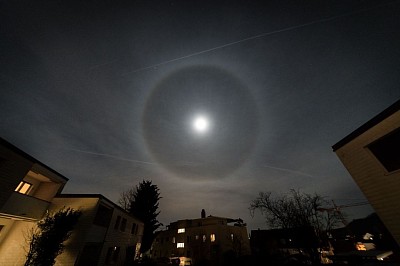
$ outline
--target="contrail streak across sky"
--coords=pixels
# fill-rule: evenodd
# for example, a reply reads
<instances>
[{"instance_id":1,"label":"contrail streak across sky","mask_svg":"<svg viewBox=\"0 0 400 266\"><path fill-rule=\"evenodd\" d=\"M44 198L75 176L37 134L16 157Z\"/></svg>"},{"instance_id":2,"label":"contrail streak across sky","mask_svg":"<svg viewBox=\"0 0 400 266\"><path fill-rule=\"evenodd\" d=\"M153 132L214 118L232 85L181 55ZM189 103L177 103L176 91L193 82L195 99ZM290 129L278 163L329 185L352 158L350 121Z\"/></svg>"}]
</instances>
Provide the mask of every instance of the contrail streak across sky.
<instances>
[{"instance_id":1,"label":"contrail streak across sky","mask_svg":"<svg viewBox=\"0 0 400 266\"><path fill-rule=\"evenodd\" d=\"M109 154L99 153L87 151L75 149L67 149L69 150L81 153L89 154L94 155L106 157L114 159L123 161L127 161L136 163L152 165L157 165L157 163L145 161L135 160L122 157L111 155Z\"/></svg>"},{"instance_id":2,"label":"contrail streak across sky","mask_svg":"<svg viewBox=\"0 0 400 266\"><path fill-rule=\"evenodd\" d=\"M391 4L399 0L395 0L395 1L388 3L358 10L338 15L330 17L312 21L305 23L292 26L268 32L266 32L229 43L218 46L204 50L176 58L148 66L136 69L122 74L122 76L135 73L154 68L185 59L217 50L221 49L241 43L260 38L276 34L301 28L309 26L316 24L335 20L344 17L350 16L356 14L365 12L370 10ZM103 63L93 67L90 69L103 66L109 63ZM117 61L115 60L109 62L110 63Z\"/></svg>"},{"instance_id":3,"label":"contrail streak across sky","mask_svg":"<svg viewBox=\"0 0 400 266\"><path fill-rule=\"evenodd\" d=\"M309 177L315 177L309 174L298 171L293 170L284 168L275 167L267 165L263 165L263 167L272 169L277 170L284 171L290 173L296 174Z\"/></svg>"},{"instance_id":4,"label":"contrail streak across sky","mask_svg":"<svg viewBox=\"0 0 400 266\"><path fill-rule=\"evenodd\" d=\"M103 153L99 153L88 151L81 150L77 149L66 149L69 150L81 153L93 155L106 157L111 158L117 160L126 161L143 164L154 165L158 165L158 163L154 162L143 161L139 160L135 160L117 156ZM191 162L187 161L183 161L185 162L177 162L176 164L180 166L188 166L195 167L199 165L200 163Z\"/></svg>"}]
</instances>

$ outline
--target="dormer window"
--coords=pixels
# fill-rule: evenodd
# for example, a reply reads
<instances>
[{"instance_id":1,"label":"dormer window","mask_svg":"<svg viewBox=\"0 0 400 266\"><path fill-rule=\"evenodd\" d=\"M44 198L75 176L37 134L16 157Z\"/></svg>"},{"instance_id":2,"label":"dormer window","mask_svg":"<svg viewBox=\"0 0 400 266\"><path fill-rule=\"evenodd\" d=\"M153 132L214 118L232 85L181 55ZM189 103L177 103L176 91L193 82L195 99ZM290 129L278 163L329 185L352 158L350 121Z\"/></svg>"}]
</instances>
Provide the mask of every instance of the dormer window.
<instances>
[{"instance_id":1,"label":"dormer window","mask_svg":"<svg viewBox=\"0 0 400 266\"><path fill-rule=\"evenodd\" d=\"M178 233L185 233L185 228L179 228L178 231Z\"/></svg>"},{"instance_id":2,"label":"dormer window","mask_svg":"<svg viewBox=\"0 0 400 266\"><path fill-rule=\"evenodd\" d=\"M15 190L15 191L20 193L23 194L27 194L31 191L32 187L32 184L29 183L24 181L21 181L20 183Z\"/></svg>"}]
</instances>

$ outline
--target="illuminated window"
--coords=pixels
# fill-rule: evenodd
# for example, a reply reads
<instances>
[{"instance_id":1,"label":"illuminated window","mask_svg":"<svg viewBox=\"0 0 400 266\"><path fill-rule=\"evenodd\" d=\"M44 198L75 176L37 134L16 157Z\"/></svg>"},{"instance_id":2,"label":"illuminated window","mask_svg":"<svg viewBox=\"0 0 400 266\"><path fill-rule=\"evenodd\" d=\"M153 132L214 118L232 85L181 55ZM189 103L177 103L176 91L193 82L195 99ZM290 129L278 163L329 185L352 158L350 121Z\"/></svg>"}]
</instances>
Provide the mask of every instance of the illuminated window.
<instances>
[{"instance_id":1,"label":"illuminated window","mask_svg":"<svg viewBox=\"0 0 400 266\"><path fill-rule=\"evenodd\" d=\"M172 243L176 243L176 240L174 236L172 239Z\"/></svg>"},{"instance_id":2,"label":"illuminated window","mask_svg":"<svg viewBox=\"0 0 400 266\"><path fill-rule=\"evenodd\" d=\"M199 239L199 235L195 235L195 239L198 240Z\"/></svg>"},{"instance_id":3,"label":"illuminated window","mask_svg":"<svg viewBox=\"0 0 400 266\"><path fill-rule=\"evenodd\" d=\"M206 240L206 235L204 235L202 237L204 243Z\"/></svg>"},{"instance_id":4,"label":"illuminated window","mask_svg":"<svg viewBox=\"0 0 400 266\"><path fill-rule=\"evenodd\" d=\"M229 235L231 236L231 241L235 240L234 239L234 234Z\"/></svg>"},{"instance_id":5,"label":"illuminated window","mask_svg":"<svg viewBox=\"0 0 400 266\"><path fill-rule=\"evenodd\" d=\"M368 147L369 149L385 168L388 172L392 172L400 169L400 148L399 150L400 142L400 130L396 130L383 137L372 143Z\"/></svg>"},{"instance_id":6,"label":"illuminated window","mask_svg":"<svg viewBox=\"0 0 400 266\"><path fill-rule=\"evenodd\" d=\"M32 184L29 183L24 181L21 181L20 183L15 190L15 191L20 193L23 194L28 194L30 191L32 187Z\"/></svg>"},{"instance_id":7,"label":"illuminated window","mask_svg":"<svg viewBox=\"0 0 400 266\"><path fill-rule=\"evenodd\" d=\"M178 233L185 233L185 228L179 228L178 231Z\"/></svg>"},{"instance_id":8,"label":"illuminated window","mask_svg":"<svg viewBox=\"0 0 400 266\"><path fill-rule=\"evenodd\" d=\"M177 248L184 248L184 243L177 243Z\"/></svg>"},{"instance_id":9,"label":"illuminated window","mask_svg":"<svg viewBox=\"0 0 400 266\"><path fill-rule=\"evenodd\" d=\"M211 242L215 242L216 239L215 234L211 234L210 236L210 240Z\"/></svg>"}]
</instances>

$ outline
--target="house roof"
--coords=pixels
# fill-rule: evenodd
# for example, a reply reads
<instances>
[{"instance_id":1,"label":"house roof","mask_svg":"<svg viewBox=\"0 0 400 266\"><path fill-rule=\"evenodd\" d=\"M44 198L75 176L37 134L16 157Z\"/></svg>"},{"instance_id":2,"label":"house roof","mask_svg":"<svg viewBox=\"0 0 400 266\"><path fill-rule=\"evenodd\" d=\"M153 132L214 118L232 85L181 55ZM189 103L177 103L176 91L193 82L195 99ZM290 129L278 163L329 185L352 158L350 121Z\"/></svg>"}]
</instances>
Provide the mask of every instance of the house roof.
<instances>
[{"instance_id":1,"label":"house roof","mask_svg":"<svg viewBox=\"0 0 400 266\"><path fill-rule=\"evenodd\" d=\"M140 220L140 219L131 214L124 209L118 205L101 194L58 194L60 195L56 195L55 198L96 198L101 199L108 202L110 204L121 211L122 211L134 218Z\"/></svg>"},{"instance_id":2,"label":"house roof","mask_svg":"<svg viewBox=\"0 0 400 266\"><path fill-rule=\"evenodd\" d=\"M70 180L69 179L63 175L46 165L33 157L15 146L9 142L4 139L0 137L0 145L7 148L7 149L11 150L16 153L34 163L35 164L39 165L44 168L56 175L60 177L66 181Z\"/></svg>"},{"instance_id":3,"label":"house roof","mask_svg":"<svg viewBox=\"0 0 400 266\"><path fill-rule=\"evenodd\" d=\"M342 147L357 137L376 125L388 117L400 110L400 100L397 100L396 102L374 117L364 124L362 125L351 133L338 142L332 146L333 151L335 151Z\"/></svg>"}]
</instances>

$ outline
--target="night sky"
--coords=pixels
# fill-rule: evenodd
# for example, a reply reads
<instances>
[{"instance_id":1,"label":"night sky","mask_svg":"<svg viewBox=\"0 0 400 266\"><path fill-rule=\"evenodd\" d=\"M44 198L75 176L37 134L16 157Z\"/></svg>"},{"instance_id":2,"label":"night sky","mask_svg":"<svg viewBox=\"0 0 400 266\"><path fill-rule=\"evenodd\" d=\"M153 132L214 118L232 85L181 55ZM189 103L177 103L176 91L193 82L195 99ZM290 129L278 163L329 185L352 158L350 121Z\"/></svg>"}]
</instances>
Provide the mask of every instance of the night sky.
<instances>
[{"instance_id":1,"label":"night sky","mask_svg":"<svg viewBox=\"0 0 400 266\"><path fill-rule=\"evenodd\" d=\"M203 207L210 215L244 219L250 229L267 228L260 214L251 219L248 209L250 202L260 191L287 192L291 187L309 193L317 192L340 205L364 201L364 197L333 151L331 146L400 98L400 1L338 0L317 1L309 0L256 2L252 1L128 1L0 1L0 136L70 179L63 193L101 193L116 203L121 192L137 184L144 179L149 179L161 189L160 221L165 224L181 219L198 218ZM344 209L350 219L363 217L373 211L369 206ZM195 129L193 123L200 115L208 127L201 131Z\"/></svg>"}]
</instances>

